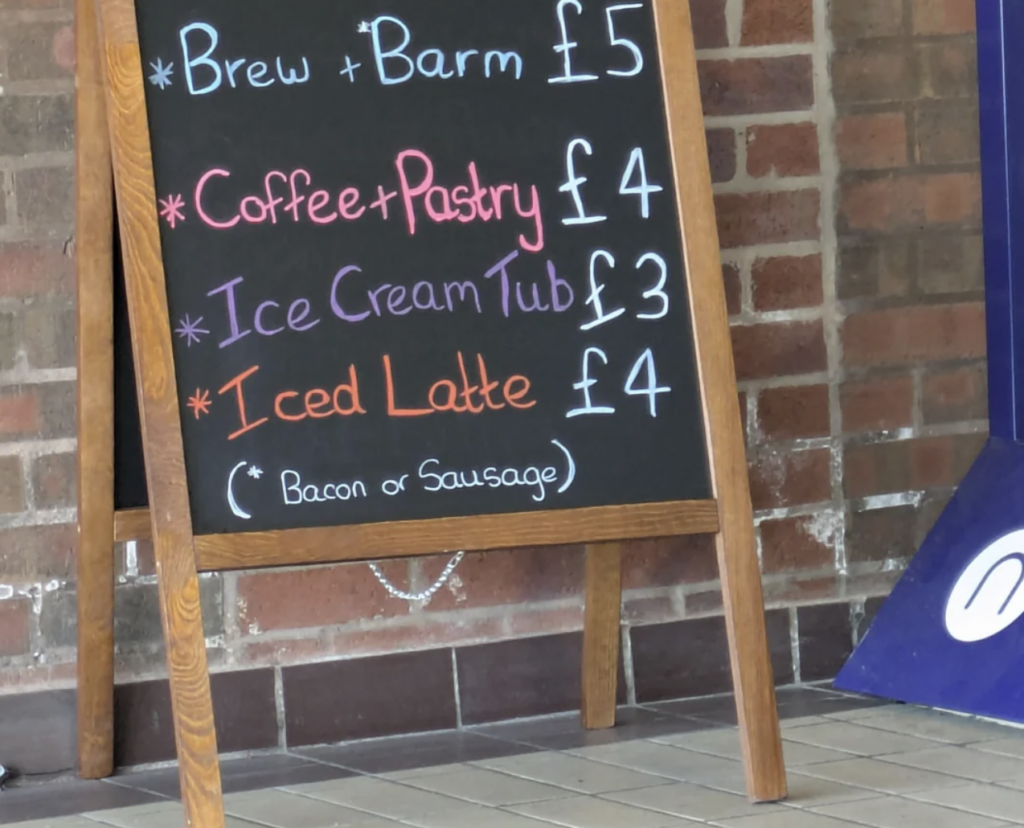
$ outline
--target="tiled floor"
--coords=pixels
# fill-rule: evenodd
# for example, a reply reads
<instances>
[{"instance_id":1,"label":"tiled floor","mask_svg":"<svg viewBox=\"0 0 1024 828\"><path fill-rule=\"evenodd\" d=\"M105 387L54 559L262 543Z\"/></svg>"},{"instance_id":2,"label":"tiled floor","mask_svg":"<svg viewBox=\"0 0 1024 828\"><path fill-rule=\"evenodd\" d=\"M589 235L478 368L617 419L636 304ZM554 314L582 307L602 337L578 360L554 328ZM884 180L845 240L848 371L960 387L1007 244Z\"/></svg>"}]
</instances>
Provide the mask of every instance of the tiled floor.
<instances>
[{"instance_id":1,"label":"tiled floor","mask_svg":"<svg viewBox=\"0 0 1024 828\"><path fill-rule=\"evenodd\" d=\"M718 698L621 709L618 729L583 733L573 715L455 732L299 750L286 754L222 762L229 828L401 828L552 828L671 828L704 824L734 828L840 828L857 825L879 828L989 828L1024 825L1024 731L921 709L879 703L821 690L803 689L779 692L790 796L784 803L752 805L745 799L737 733L732 721L731 698ZM173 769L128 774L100 782L68 781L21 785L0 793L0 822L26 828L179 828L183 823Z\"/></svg>"}]
</instances>

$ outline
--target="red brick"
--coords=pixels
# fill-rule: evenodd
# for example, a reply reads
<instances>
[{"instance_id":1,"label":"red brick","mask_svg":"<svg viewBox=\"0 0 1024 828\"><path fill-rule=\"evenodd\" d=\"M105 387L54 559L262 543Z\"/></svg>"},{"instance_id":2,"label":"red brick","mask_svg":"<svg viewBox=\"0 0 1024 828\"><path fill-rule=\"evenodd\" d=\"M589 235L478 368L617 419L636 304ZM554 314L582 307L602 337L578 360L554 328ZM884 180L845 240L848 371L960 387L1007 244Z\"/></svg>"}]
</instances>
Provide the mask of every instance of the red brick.
<instances>
[{"instance_id":1,"label":"red brick","mask_svg":"<svg viewBox=\"0 0 1024 828\"><path fill-rule=\"evenodd\" d=\"M728 40L725 11L725 0L690 0L692 27L696 49L716 48L728 46Z\"/></svg>"},{"instance_id":2,"label":"red brick","mask_svg":"<svg viewBox=\"0 0 1024 828\"><path fill-rule=\"evenodd\" d=\"M582 594L584 576L582 547L550 547L534 549L508 550L467 555L446 585L435 594L426 608L432 612L475 607L491 607L503 604L521 604L533 601L552 601ZM441 559L425 563L424 583L432 583L443 566Z\"/></svg>"},{"instance_id":3,"label":"red brick","mask_svg":"<svg viewBox=\"0 0 1024 828\"><path fill-rule=\"evenodd\" d=\"M31 601L24 599L11 599L0 601L0 656L9 657L26 654L29 650L29 620L31 609Z\"/></svg>"},{"instance_id":4,"label":"red brick","mask_svg":"<svg viewBox=\"0 0 1024 828\"><path fill-rule=\"evenodd\" d=\"M918 89L913 53L902 43L835 53L832 61L833 93L838 104L900 101L916 97Z\"/></svg>"},{"instance_id":5,"label":"red brick","mask_svg":"<svg viewBox=\"0 0 1024 828\"><path fill-rule=\"evenodd\" d=\"M818 239L820 232L819 222L820 194L815 188L792 191L720 194L715 197L715 202L721 246L727 248Z\"/></svg>"},{"instance_id":6,"label":"red brick","mask_svg":"<svg viewBox=\"0 0 1024 828\"><path fill-rule=\"evenodd\" d=\"M73 382L56 382L0 388L0 441L22 438L43 438L72 437L75 433L75 386Z\"/></svg>"},{"instance_id":7,"label":"red brick","mask_svg":"<svg viewBox=\"0 0 1024 828\"><path fill-rule=\"evenodd\" d=\"M829 3L831 32L836 43L867 38L892 37L901 34L903 18L903 0L833 0Z\"/></svg>"},{"instance_id":8,"label":"red brick","mask_svg":"<svg viewBox=\"0 0 1024 828\"><path fill-rule=\"evenodd\" d=\"M822 323L818 321L788 322L731 327L731 332L737 375L740 380L803 374L825 370L827 363L826 351Z\"/></svg>"},{"instance_id":9,"label":"red brick","mask_svg":"<svg viewBox=\"0 0 1024 828\"><path fill-rule=\"evenodd\" d=\"M914 244L909 238L895 238L882 236L869 239L858 239L852 244L844 244L840 247L838 260L837 291L839 298L846 299L906 296L910 294L914 281L915 269Z\"/></svg>"},{"instance_id":10,"label":"red brick","mask_svg":"<svg viewBox=\"0 0 1024 828\"><path fill-rule=\"evenodd\" d=\"M621 617L623 622L631 625L661 623L679 619L683 616L678 598L672 594L652 595L643 595L639 596L627 593L623 597L623 603Z\"/></svg>"},{"instance_id":11,"label":"red brick","mask_svg":"<svg viewBox=\"0 0 1024 828\"><path fill-rule=\"evenodd\" d=\"M74 308L46 301L37 301L20 312L21 339L29 365L34 368L47 368L73 367L76 363L76 321Z\"/></svg>"},{"instance_id":12,"label":"red brick","mask_svg":"<svg viewBox=\"0 0 1024 828\"><path fill-rule=\"evenodd\" d=\"M7 64L9 68L9 81L34 81L69 77L74 66L74 37L72 27L60 22L43 22L10 26L5 33L8 45Z\"/></svg>"},{"instance_id":13,"label":"red brick","mask_svg":"<svg viewBox=\"0 0 1024 828\"><path fill-rule=\"evenodd\" d=\"M713 183L721 183L731 181L736 175L736 136L734 130L727 128L716 128L705 131L708 150L710 171Z\"/></svg>"},{"instance_id":14,"label":"red brick","mask_svg":"<svg viewBox=\"0 0 1024 828\"><path fill-rule=\"evenodd\" d=\"M0 513L17 513L23 511L25 507L22 465L21 458L15 455L9 456L0 456Z\"/></svg>"},{"instance_id":15,"label":"red brick","mask_svg":"<svg viewBox=\"0 0 1024 828\"><path fill-rule=\"evenodd\" d=\"M925 219L930 224L965 223L975 226L981 226L981 185L979 173L950 173L950 174L926 176L924 180L925 210Z\"/></svg>"},{"instance_id":16,"label":"red brick","mask_svg":"<svg viewBox=\"0 0 1024 828\"><path fill-rule=\"evenodd\" d=\"M834 561L834 533L839 522L832 513L823 512L811 517L797 517L763 521L760 525L762 568L765 574L819 569L832 565Z\"/></svg>"},{"instance_id":17,"label":"red brick","mask_svg":"<svg viewBox=\"0 0 1024 828\"><path fill-rule=\"evenodd\" d=\"M329 626L362 619L391 617L408 614L409 606L406 601L390 597L364 563L257 573L240 576L238 583L239 610L238 621L243 632L249 628L261 631ZM400 588L408 588L406 561L392 561L381 565L382 571L389 580Z\"/></svg>"},{"instance_id":18,"label":"red brick","mask_svg":"<svg viewBox=\"0 0 1024 828\"><path fill-rule=\"evenodd\" d=\"M789 124L753 126L747 129L747 172L754 177L776 176L782 177L815 175L820 171L817 128L814 123Z\"/></svg>"},{"instance_id":19,"label":"red brick","mask_svg":"<svg viewBox=\"0 0 1024 828\"><path fill-rule=\"evenodd\" d=\"M917 60L920 67L919 96L927 98L977 97L977 47L974 37L961 37L954 39L926 42L916 47Z\"/></svg>"},{"instance_id":20,"label":"red brick","mask_svg":"<svg viewBox=\"0 0 1024 828\"><path fill-rule=\"evenodd\" d=\"M974 0L913 0L913 26L915 34L930 35L949 35L973 32L976 27L976 16Z\"/></svg>"},{"instance_id":21,"label":"red brick","mask_svg":"<svg viewBox=\"0 0 1024 828\"><path fill-rule=\"evenodd\" d=\"M914 506L903 506L860 512L852 512L848 517L846 540L846 556L849 563L877 562L894 559L906 559L913 555L916 550L917 524L917 512Z\"/></svg>"},{"instance_id":22,"label":"red brick","mask_svg":"<svg viewBox=\"0 0 1024 828\"><path fill-rule=\"evenodd\" d=\"M958 480L958 474L965 470L973 459L971 435L950 436L946 435L848 447L844 454L844 487L848 497L865 497L873 495L953 486Z\"/></svg>"},{"instance_id":23,"label":"red brick","mask_svg":"<svg viewBox=\"0 0 1024 828\"><path fill-rule=\"evenodd\" d=\"M985 418L987 414L987 376L983 364L940 373L929 374L924 378L922 396L922 412L925 423L930 424Z\"/></svg>"},{"instance_id":24,"label":"red brick","mask_svg":"<svg viewBox=\"0 0 1024 828\"><path fill-rule=\"evenodd\" d=\"M826 384L772 388L762 390L758 397L758 422L761 435L768 440L780 440L828 436L830 432L829 389Z\"/></svg>"},{"instance_id":25,"label":"red brick","mask_svg":"<svg viewBox=\"0 0 1024 828\"><path fill-rule=\"evenodd\" d=\"M809 42L813 41L813 0L744 0L741 36L741 45L762 45L784 43Z\"/></svg>"},{"instance_id":26,"label":"red brick","mask_svg":"<svg viewBox=\"0 0 1024 828\"><path fill-rule=\"evenodd\" d=\"M417 617L399 625L391 625L375 629L343 629L330 636L331 650L349 657L357 655L369 655L434 648L443 646L460 645L490 641L508 636L504 620L500 618L476 618L471 615L458 613L455 618L426 615Z\"/></svg>"},{"instance_id":27,"label":"red brick","mask_svg":"<svg viewBox=\"0 0 1024 828\"><path fill-rule=\"evenodd\" d=\"M841 330L846 366L896 364L917 360L944 360L978 358L986 353L984 307L980 302L922 306L857 313L847 317Z\"/></svg>"},{"instance_id":28,"label":"red brick","mask_svg":"<svg viewBox=\"0 0 1024 828\"><path fill-rule=\"evenodd\" d=\"M61 245L52 243L0 242L0 297L11 298L28 298L49 294L71 295L74 283L74 259L65 253Z\"/></svg>"},{"instance_id":29,"label":"red brick","mask_svg":"<svg viewBox=\"0 0 1024 828\"><path fill-rule=\"evenodd\" d=\"M709 535L693 535L668 538L626 541L623 558L623 589L647 589L657 587L710 581L718 579L718 571L714 537Z\"/></svg>"},{"instance_id":30,"label":"red brick","mask_svg":"<svg viewBox=\"0 0 1024 828\"><path fill-rule=\"evenodd\" d=\"M582 603L577 607L534 607L528 604L515 607L506 620L507 635L515 637L543 634L554 634L581 630L583 626L584 609Z\"/></svg>"},{"instance_id":31,"label":"red brick","mask_svg":"<svg viewBox=\"0 0 1024 828\"><path fill-rule=\"evenodd\" d=\"M73 169L69 167L39 167L18 171L15 175L15 185L17 194L18 214L23 223L48 225L72 223L74 216L74 188Z\"/></svg>"},{"instance_id":32,"label":"red brick","mask_svg":"<svg viewBox=\"0 0 1024 828\"><path fill-rule=\"evenodd\" d=\"M752 502L755 509L766 509L815 503L831 499L831 479L830 474L831 454L828 449L806 451L763 451L750 460L750 481Z\"/></svg>"},{"instance_id":33,"label":"red brick","mask_svg":"<svg viewBox=\"0 0 1024 828\"><path fill-rule=\"evenodd\" d=\"M0 439L35 436L41 429L42 423L39 397L35 388L13 388L0 392Z\"/></svg>"},{"instance_id":34,"label":"red brick","mask_svg":"<svg viewBox=\"0 0 1024 828\"><path fill-rule=\"evenodd\" d=\"M727 60L699 60L698 69L705 115L724 115L806 110L810 109L814 102L812 58L801 55L797 56Z\"/></svg>"},{"instance_id":35,"label":"red brick","mask_svg":"<svg viewBox=\"0 0 1024 828\"><path fill-rule=\"evenodd\" d=\"M77 532L75 524L50 524L46 525L23 527L0 530L0 570L6 579L17 581L41 581L72 578L74 566L74 552Z\"/></svg>"},{"instance_id":36,"label":"red brick","mask_svg":"<svg viewBox=\"0 0 1024 828\"><path fill-rule=\"evenodd\" d=\"M875 377L847 381L840 386L840 395L844 432L877 431L912 426L914 393L912 377L904 375Z\"/></svg>"},{"instance_id":37,"label":"red brick","mask_svg":"<svg viewBox=\"0 0 1024 828\"><path fill-rule=\"evenodd\" d=\"M436 593L427 606L428 611L439 611L553 600L574 596L582 592L584 575L582 546L519 549L467 554L445 587ZM440 558L432 562L425 562L424 584L432 583L444 565Z\"/></svg>"},{"instance_id":38,"label":"red brick","mask_svg":"<svg viewBox=\"0 0 1024 828\"><path fill-rule=\"evenodd\" d=\"M756 260L752 269L752 290L754 310L767 311L819 306L823 301L822 262L820 255L796 257L780 257Z\"/></svg>"},{"instance_id":39,"label":"red brick","mask_svg":"<svg viewBox=\"0 0 1024 828\"><path fill-rule=\"evenodd\" d=\"M917 147L917 161L926 165L977 163L980 156L979 124L977 102L971 101L949 101L918 107L915 113L915 135Z\"/></svg>"},{"instance_id":40,"label":"red brick","mask_svg":"<svg viewBox=\"0 0 1024 828\"><path fill-rule=\"evenodd\" d=\"M840 215L850 230L882 232L918 230L927 225L955 224L960 225L979 226L981 218L981 201L980 178L977 173L946 173L946 174L890 176L875 179L846 181L842 187Z\"/></svg>"},{"instance_id":41,"label":"red brick","mask_svg":"<svg viewBox=\"0 0 1024 828\"><path fill-rule=\"evenodd\" d=\"M904 113L900 111L847 116L839 119L836 132L836 147L840 162L844 167L852 169L885 169L905 166L908 160L906 119Z\"/></svg>"},{"instance_id":42,"label":"red brick","mask_svg":"<svg viewBox=\"0 0 1024 828\"><path fill-rule=\"evenodd\" d=\"M741 312L742 290L739 266L732 263L727 263L723 265L723 277L725 289L726 303L727 311L729 315L736 315Z\"/></svg>"},{"instance_id":43,"label":"red brick","mask_svg":"<svg viewBox=\"0 0 1024 828\"><path fill-rule=\"evenodd\" d=\"M0 96L0 145L6 155L24 155L30 153L53 152L67 152L73 148L74 107L72 95L6 95Z\"/></svg>"},{"instance_id":44,"label":"red brick","mask_svg":"<svg viewBox=\"0 0 1024 828\"><path fill-rule=\"evenodd\" d=\"M918 241L918 253L919 267L918 288L922 293L931 295L981 292L984 287L984 252L982 235L978 233L961 234L949 233L923 235Z\"/></svg>"},{"instance_id":45,"label":"red brick","mask_svg":"<svg viewBox=\"0 0 1024 828\"><path fill-rule=\"evenodd\" d=\"M72 507L76 504L77 479L77 468L76 455L71 453L45 455L38 457L34 463L32 474L36 508L49 509Z\"/></svg>"}]
</instances>

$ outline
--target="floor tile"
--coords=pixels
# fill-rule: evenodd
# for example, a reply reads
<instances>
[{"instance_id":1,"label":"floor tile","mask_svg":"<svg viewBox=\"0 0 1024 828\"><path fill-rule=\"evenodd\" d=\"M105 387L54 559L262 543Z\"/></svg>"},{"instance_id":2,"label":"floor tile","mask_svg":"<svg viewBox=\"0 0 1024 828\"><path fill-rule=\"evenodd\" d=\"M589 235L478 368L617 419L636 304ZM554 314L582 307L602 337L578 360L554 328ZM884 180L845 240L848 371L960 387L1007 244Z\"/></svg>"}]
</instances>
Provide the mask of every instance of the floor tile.
<instances>
[{"instance_id":1,"label":"floor tile","mask_svg":"<svg viewBox=\"0 0 1024 828\"><path fill-rule=\"evenodd\" d=\"M453 732L371 740L343 745L302 748L292 751L295 755L364 773L379 774L514 755L535 751L535 747L480 735L472 732Z\"/></svg>"},{"instance_id":2,"label":"floor tile","mask_svg":"<svg viewBox=\"0 0 1024 828\"><path fill-rule=\"evenodd\" d=\"M964 779L913 767L892 764L887 761L869 758L857 758L806 766L799 769L799 774L825 779L849 786L864 788L883 793L903 793L936 788L946 786L950 787L967 783Z\"/></svg>"},{"instance_id":3,"label":"floor tile","mask_svg":"<svg viewBox=\"0 0 1024 828\"><path fill-rule=\"evenodd\" d=\"M442 813L411 817L403 823L424 828L551 828L551 823L537 820L523 815L481 806L467 805L459 809Z\"/></svg>"},{"instance_id":4,"label":"floor tile","mask_svg":"<svg viewBox=\"0 0 1024 828\"><path fill-rule=\"evenodd\" d=\"M991 753L1020 758L1024 758L1024 733L1014 737L992 740L968 744L971 749Z\"/></svg>"},{"instance_id":5,"label":"floor tile","mask_svg":"<svg viewBox=\"0 0 1024 828\"><path fill-rule=\"evenodd\" d=\"M571 828L676 828L680 826L692 826L693 823L667 814L636 808L607 800L589 797L573 797L511 807L512 811Z\"/></svg>"},{"instance_id":6,"label":"floor tile","mask_svg":"<svg viewBox=\"0 0 1024 828\"><path fill-rule=\"evenodd\" d=\"M964 747L947 746L943 747L885 756L885 761L916 768L946 773L952 775L980 781L994 781L1024 776L1024 759L977 751Z\"/></svg>"},{"instance_id":7,"label":"floor tile","mask_svg":"<svg viewBox=\"0 0 1024 828\"><path fill-rule=\"evenodd\" d=\"M412 778L405 783L416 788L484 805L501 806L559 798L571 795L569 790L483 768L478 768L464 765L446 773Z\"/></svg>"},{"instance_id":8,"label":"floor tile","mask_svg":"<svg viewBox=\"0 0 1024 828\"><path fill-rule=\"evenodd\" d=\"M507 774L548 783L578 792L595 794L670 784L671 779L561 753L545 752L523 756L489 760L478 764Z\"/></svg>"},{"instance_id":9,"label":"floor tile","mask_svg":"<svg viewBox=\"0 0 1024 828\"><path fill-rule=\"evenodd\" d=\"M992 828L1006 824L1002 821L977 814L898 797L885 798L833 805L816 808L815 812L841 819L852 820L879 828L974 828Z\"/></svg>"},{"instance_id":10,"label":"floor tile","mask_svg":"<svg viewBox=\"0 0 1024 828\"><path fill-rule=\"evenodd\" d=\"M154 794L121 787L103 781L67 780L63 779L52 783L27 785L7 788L0 795L0 824L12 823L68 816L94 810L125 807L148 803L167 802L166 798Z\"/></svg>"},{"instance_id":11,"label":"floor tile","mask_svg":"<svg viewBox=\"0 0 1024 828\"><path fill-rule=\"evenodd\" d=\"M1013 729L994 723L917 708L888 710L855 720L858 725L911 735L945 743L960 744L1005 738L1014 734ZM1024 731L1017 731L1017 736L1024 745Z\"/></svg>"},{"instance_id":12,"label":"floor tile","mask_svg":"<svg viewBox=\"0 0 1024 828\"><path fill-rule=\"evenodd\" d=\"M916 706L901 704L888 704L884 702L874 706L858 707L825 714L828 718L849 721L854 721L862 718L875 716L880 713L893 711L916 710Z\"/></svg>"},{"instance_id":13,"label":"floor tile","mask_svg":"<svg viewBox=\"0 0 1024 828\"><path fill-rule=\"evenodd\" d=\"M723 826L730 828L853 828L853 823L841 820L807 811L796 811L791 809L786 811L724 820L715 820L711 824Z\"/></svg>"},{"instance_id":14,"label":"floor tile","mask_svg":"<svg viewBox=\"0 0 1024 828\"><path fill-rule=\"evenodd\" d=\"M367 821L367 813L328 802L278 790L266 790L225 796L225 810L228 814L257 821L278 828L330 828L334 826L352 826Z\"/></svg>"},{"instance_id":15,"label":"floor tile","mask_svg":"<svg viewBox=\"0 0 1024 828\"><path fill-rule=\"evenodd\" d=\"M620 766L682 781L687 781L724 790L739 792L744 791L743 768L738 762L652 742L641 741L597 748L589 748L575 752L585 758Z\"/></svg>"},{"instance_id":16,"label":"floor tile","mask_svg":"<svg viewBox=\"0 0 1024 828\"><path fill-rule=\"evenodd\" d=\"M936 747L934 742L908 735L865 727L857 723L843 722L830 722L825 724L811 725L787 732L786 738L792 741L863 756L875 756L887 754L903 753Z\"/></svg>"},{"instance_id":17,"label":"floor tile","mask_svg":"<svg viewBox=\"0 0 1024 828\"><path fill-rule=\"evenodd\" d=\"M918 792L907 795L914 799L958 809L1013 822L1024 822L1024 792L984 783L973 783L969 785Z\"/></svg>"},{"instance_id":18,"label":"floor tile","mask_svg":"<svg viewBox=\"0 0 1024 828\"><path fill-rule=\"evenodd\" d=\"M398 820L456 809L464 806L464 802L449 797L386 780L369 777L359 777L347 779L289 787L288 791L342 805L378 816Z\"/></svg>"},{"instance_id":19,"label":"floor tile","mask_svg":"<svg viewBox=\"0 0 1024 828\"><path fill-rule=\"evenodd\" d=\"M780 719L781 730L785 731L792 728L801 727L813 724L823 724L833 720L824 716L810 715L787 719Z\"/></svg>"},{"instance_id":20,"label":"floor tile","mask_svg":"<svg viewBox=\"0 0 1024 828\"><path fill-rule=\"evenodd\" d=\"M652 740L657 742L738 761L742 760L738 729L720 729L709 731L663 737ZM847 758L847 754L839 751L789 740L787 731L784 731L783 748L786 767L792 767Z\"/></svg>"},{"instance_id":21,"label":"floor tile","mask_svg":"<svg viewBox=\"0 0 1024 828\"><path fill-rule=\"evenodd\" d=\"M604 794L602 798L696 820L709 820L769 813L773 811L782 810L784 806L776 804L752 804L745 796L711 789L684 782L648 788Z\"/></svg>"},{"instance_id":22,"label":"floor tile","mask_svg":"<svg viewBox=\"0 0 1024 828\"><path fill-rule=\"evenodd\" d=\"M878 792L860 787L856 787L832 780L807 776L792 772L787 774L788 791L789 795L783 804L796 808L811 808L816 806L871 798L879 796Z\"/></svg>"},{"instance_id":23,"label":"floor tile","mask_svg":"<svg viewBox=\"0 0 1024 828\"><path fill-rule=\"evenodd\" d=\"M80 816L75 815L34 820L15 823L6 823L6 828L97 828L96 822Z\"/></svg>"},{"instance_id":24,"label":"floor tile","mask_svg":"<svg viewBox=\"0 0 1024 828\"><path fill-rule=\"evenodd\" d=\"M177 802L164 802L160 803L93 812L87 814L92 820L120 828L182 828L185 824L183 806ZM255 823L232 816L225 816L225 828L255 828Z\"/></svg>"}]
</instances>

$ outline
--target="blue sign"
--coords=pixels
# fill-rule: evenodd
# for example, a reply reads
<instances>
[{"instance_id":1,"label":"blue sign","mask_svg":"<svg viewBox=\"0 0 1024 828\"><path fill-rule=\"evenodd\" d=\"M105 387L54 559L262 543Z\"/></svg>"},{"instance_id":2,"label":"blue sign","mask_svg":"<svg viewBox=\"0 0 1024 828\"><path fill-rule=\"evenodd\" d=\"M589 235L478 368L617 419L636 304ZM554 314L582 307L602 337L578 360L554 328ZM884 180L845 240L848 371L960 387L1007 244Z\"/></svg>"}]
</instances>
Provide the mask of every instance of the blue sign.
<instances>
[{"instance_id":1,"label":"blue sign","mask_svg":"<svg viewBox=\"0 0 1024 828\"><path fill-rule=\"evenodd\" d=\"M1024 48L1024 1L988 0L977 4L990 423L991 438L878 615L870 631L836 678L836 687L895 699L1024 723L1024 683L1017 671L1024 667L1024 475Z\"/></svg>"}]
</instances>

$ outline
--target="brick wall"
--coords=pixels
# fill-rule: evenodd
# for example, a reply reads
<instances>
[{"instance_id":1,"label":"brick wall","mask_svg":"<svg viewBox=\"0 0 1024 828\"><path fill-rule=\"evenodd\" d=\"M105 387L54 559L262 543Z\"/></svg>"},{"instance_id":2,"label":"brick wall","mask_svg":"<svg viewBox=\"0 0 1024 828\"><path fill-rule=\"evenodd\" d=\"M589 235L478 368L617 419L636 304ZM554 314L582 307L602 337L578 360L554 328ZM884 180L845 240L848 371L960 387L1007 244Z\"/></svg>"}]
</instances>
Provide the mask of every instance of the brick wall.
<instances>
[{"instance_id":1,"label":"brick wall","mask_svg":"<svg viewBox=\"0 0 1024 828\"><path fill-rule=\"evenodd\" d=\"M840 629L857 630L866 597L884 595L979 447L986 429L980 224L972 4L963 0L826 0L692 0L729 305L768 602L788 611L795 654L834 613L796 605L838 604ZM0 0L0 452L0 691L69 681L74 653L74 422L71 19L68 0ZM345 655L428 648L574 630L581 626L582 549L566 548L467 556L445 588L423 605L391 598L364 565L205 576L202 595L214 668L282 664ZM720 613L716 566L707 538L630 544L625 566L625 623L641 625ZM144 543L119 548L118 629L120 679L159 673L162 657L152 554ZM383 571L400 587L414 591L430 584L445 564L437 558L386 563Z\"/></svg>"}]
</instances>

